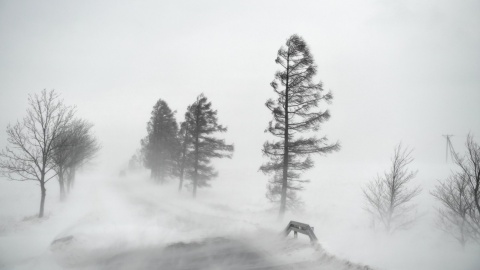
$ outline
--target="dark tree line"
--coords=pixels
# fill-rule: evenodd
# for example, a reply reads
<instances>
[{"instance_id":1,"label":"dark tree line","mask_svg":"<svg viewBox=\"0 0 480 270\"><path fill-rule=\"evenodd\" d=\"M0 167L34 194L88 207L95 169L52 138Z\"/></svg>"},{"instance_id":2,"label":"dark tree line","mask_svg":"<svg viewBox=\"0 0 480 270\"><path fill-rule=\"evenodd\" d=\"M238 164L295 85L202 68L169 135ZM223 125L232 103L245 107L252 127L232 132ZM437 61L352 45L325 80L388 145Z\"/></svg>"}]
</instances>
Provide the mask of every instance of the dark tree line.
<instances>
[{"instance_id":1,"label":"dark tree line","mask_svg":"<svg viewBox=\"0 0 480 270\"><path fill-rule=\"evenodd\" d=\"M15 125L7 125L7 140L9 144L5 149L0 152L0 173L11 180L22 181L34 181L39 183L41 195L39 213L38 217L43 217L46 194L46 183L57 177L59 182L62 200L65 196L65 179L67 179L67 189L72 186L76 169L92 158L98 149L98 145L95 139L90 133L91 125L84 121L75 118L75 111L73 107L66 106L55 91L48 91L44 90L39 94L29 95L27 114L21 121L17 121Z\"/></svg>"},{"instance_id":2,"label":"dark tree line","mask_svg":"<svg viewBox=\"0 0 480 270\"><path fill-rule=\"evenodd\" d=\"M188 106L184 121L178 125L175 118L175 113L169 108L167 103L160 99L153 108L151 118L147 125L147 136L141 141L143 158L145 167L151 170L151 177L163 182L168 178L179 177L179 192L184 185L184 178L189 181L187 186L192 189L192 194L195 198L198 188L209 186L209 181L218 175L211 163L211 158L230 158L233 151L233 145L226 144L223 139L217 138L213 134L226 132L228 128L218 124L217 111L212 109L212 105L202 93L194 103Z\"/></svg>"}]
</instances>

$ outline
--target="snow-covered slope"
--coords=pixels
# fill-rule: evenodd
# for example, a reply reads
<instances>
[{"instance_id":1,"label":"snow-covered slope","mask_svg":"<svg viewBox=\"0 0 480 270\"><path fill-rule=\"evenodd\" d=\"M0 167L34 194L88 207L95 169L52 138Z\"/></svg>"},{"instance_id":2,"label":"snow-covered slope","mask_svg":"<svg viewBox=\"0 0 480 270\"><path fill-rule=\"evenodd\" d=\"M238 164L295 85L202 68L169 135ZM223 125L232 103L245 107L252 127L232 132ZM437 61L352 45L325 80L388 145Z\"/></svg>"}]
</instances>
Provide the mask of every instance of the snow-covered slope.
<instances>
[{"instance_id":1,"label":"snow-covered slope","mask_svg":"<svg viewBox=\"0 0 480 270\"><path fill-rule=\"evenodd\" d=\"M335 258L324 251L320 245L312 246L306 237L295 240L282 236L281 231L287 222L277 222L266 208L259 208L256 212L244 210L257 207L250 205L241 205L234 211L231 204L199 199L194 201L185 190L181 195L177 193L174 185L158 186L138 176L95 182L87 188L80 189L63 205L56 205L47 217L41 220L35 218L14 222L4 223L0 247L3 252L0 258L5 269L62 269L66 268L105 269L307 269L359 269L356 265Z\"/></svg>"},{"instance_id":2,"label":"snow-covered slope","mask_svg":"<svg viewBox=\"0 0 480 270\"><path fill-rule=\"evenodd\" d=\"M149 181L147 174L138 173L121 178L114 176L86 175L79 179L79 184L65 203L59 203L54 183L49 186L47 202L47 216L41 220L31 217L36 207L37 186L20 183L8 183L9 193L2 189L0 220L0 269L214 269L385 269L398 270L405 269L420 270L455 269L478 270L480 260L477 255L480 250L472 245L463 251L446 237L436 238L440 233L421 223L410 232L400 232L393 236L371 232L361 218L361 207L355 212L347 212L350 202L337 200L328 193L329 188L324 186L317 199L310 197L305 212L287 215L285 220L279 221L263 195L264 187L257 182L219 181L210 189L201 189L197 199L192 199L187 189L178 194L175 181L165 185L158 185ZM291 218L314 226L319 242L319 246L312 246L306 236L300 234L298 239L286 238L281 233ZM349 186L341 187L342 183L335 183L334 188L349 192Z\"/></svg>"}]
</instances>

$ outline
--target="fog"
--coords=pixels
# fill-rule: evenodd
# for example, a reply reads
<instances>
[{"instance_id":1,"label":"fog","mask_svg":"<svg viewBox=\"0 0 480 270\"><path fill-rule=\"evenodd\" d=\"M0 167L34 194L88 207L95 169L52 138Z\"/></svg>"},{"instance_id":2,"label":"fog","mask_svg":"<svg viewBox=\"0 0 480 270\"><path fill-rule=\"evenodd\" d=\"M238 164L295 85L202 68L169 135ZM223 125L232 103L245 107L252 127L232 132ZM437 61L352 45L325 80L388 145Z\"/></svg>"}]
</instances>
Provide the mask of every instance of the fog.
<instances>
[{"instance_id":1,"label":"fog","mask_svg":"<svg viewBox=\"0 0 480 270\"><path fill-rule=\"evenodd\" d=\"M28 94L55 89L67 105L76 105L77 115L93 123L93 131L102 147L96 158L80 170L75 188L64 203L59 201L58 184L53 180L47 184L46 217L37 220L39 189L35 182L0 181L0 269L61 269L74 267L89 269L140 268L187 269L196 268L186 261L184 266L172 266L185 250L176 251L178 243L197 243L190 252L204 258L231 248L226 264L195 264L199 269L242 269L282 264L298 268L351 269L364 264L374 269L476 269L480 267L480 245L472 243L463 248L455 239L438 229L436 218L438 204L430 193L438 181L446 178L456 166L445 158L445 134L453 134L452 143L457 152L464 152L467 133L480 142L480 76L480 1L407 1L387 2L373 1L230 1L144 1L137 3L126 1L84 1L72 3L61 1L0 1L0 148L7 146L6 126L25 116ZM332 116L317 133L341 144L341 150L327 156L314 156L315 167L304 174L311 181L299 195L305 204L302 211L288 211L282 221L277 220L277 208L265 198L268 177L257 171L265 160L261 154L262 143L271 137L264 131L272 117L264 103L275 95L270 85L278 68L275 61L277 51L294 32L303 37L309 46L318 67L317 77L334 96L332 104L328 106ZM119 176L147 133L146 125L155 102L162 98L175 111L178 122L200 93L204 93L218 112L219 122L229 128L222 136L236 147L232 159L215 160L214 165L219 174L210 187L199 189L197 199L192 199L188 190L177 193L177 178L159 186L150 179L148 170L126 171L126 177ZM419 171L413 182L424 189L415 200L420 217L411 229L390 234L372 230L370 218L365 210L362 187L389 167L395 145L401 142L414 149L411 168ZM313 249L303 234L295 241L278 237L290 219L313 225L321 248ZM73 245L52 246L53 240L74 235Z\"/></svg>"}]
</instances>

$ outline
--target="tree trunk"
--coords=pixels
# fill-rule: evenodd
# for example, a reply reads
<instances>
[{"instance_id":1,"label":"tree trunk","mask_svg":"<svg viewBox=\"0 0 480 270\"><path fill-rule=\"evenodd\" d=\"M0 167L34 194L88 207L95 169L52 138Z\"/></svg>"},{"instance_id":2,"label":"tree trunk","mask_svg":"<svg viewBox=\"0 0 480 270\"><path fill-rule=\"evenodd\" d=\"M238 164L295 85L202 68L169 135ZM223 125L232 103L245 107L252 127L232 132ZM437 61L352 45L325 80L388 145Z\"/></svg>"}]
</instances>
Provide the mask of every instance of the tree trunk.
<instances>
[{"instance_id":1,"label":"tree trunk","mask_svg":"<svg viewBox=\"0 0 480 270\"><path fill-rule=\"evenodd\" d=\"M186 159L187 145L187 141L186 137L187 132L185 128L185 130L184 139L182 156L182 160L180 172L179 187L178 191L181 192L183 184L184 176L185 165Z\"/></svg>"},{"instance_id":2,"label":"tree trunk","mask_svg":"<svg viewBox=\"0 0 480 270\"><path fill-rule=\"evenodd\" d=\"M65 189L65 185L63 180L60 181L59 179L60 191L60 200L63 201L65 200L66 196Z\"/></svg>"},{"instance_id":3,"label":"tree trunk","mask_svg":"<svg viewBox=\"0 0 480 270\"><path fill-rule=\"evenodd\" d=\"M462 222L460 226L460 237L459 241L461 245L463 250L465 249L466 241L467 243L466 232L467 234L465 227L466 227L465 220L466 217L464 216L462 216Z\"/></svg>"},{"instance_id":4,"label":"tree trunk","mask_svg":"<svg viewBox=\"0 0 480 270\"><path fill-rule=\"evenodd\" d=\"M60 201L64 201L66 196L65 191L65 183L63 170L61 167L58 172L58 178L60 190Z\"/></svg>"},{"instance_id":5,"label":"tree trunk","mask_svg":"<svg viewBox=\"0 0 480 270\"><path fill-rule=\"evenodd\" d=\"M198 170L199 152L199 148L198 150L199 144L199 117L200 111L199 106L200 106L199 102L197 102L196 115L195 140L195 160L194 167L193 196L195 199L196 195L197 188L198 182Z\"/></svg>"},{"instance_id":6,"label":"tree trunk","mask_svg":"<svg viewBox=\"0 0 480 270\"><path fill-rule=\"evenodd\" d=\"M71 170L72 169L68 170L67 174L66 185L66 192L69 193L70 193L72 180L71 179L72 175L71 177Z\"/></svg>"},{"instance_id":7,"label":"tree trunk","mask_svg":"<svg viewBox=\"0 0 480 270\"><path fill-rule=\"evenodd\" d=\"M198 137L196 140L196 144L197 144L195 148L195 162L194 169L193 194L194 199L196 196L197 187L198 183Z\"/></svg>"},{"instance_id":8,"label":"tree trunk","mask_svg":"<svg viewBox=\"0 0 480 270\"><path fill-rule=\"evenodd\" d=\"M178 192L181 192L183 184L184 176L184 166L183 163L180 171L180 176L179 183Z\"/></svg>"},{"instance_id":9,"label":"tree trunk","mask_svg":"<svg viewBox=\"0 0 480 270\"><path fill-rule=\"evenodd\" d=\"M287 57L287 69L286 67L287 75L286 81L285 102L285 109L284 107L285 113L285 122L284 145L283 167L283 171L281 196L279 214L279 219L282 220L286 209L287 188L288 182L288 156L289 152L288 145L289 141L288 132L289 132L288 125L288 116L289 118L288 109L288 103L289 99L288 95L289 91L289 54Z\"/></svg>"},{"instance_id":10,"label":"tree trunk","mask_svg":"<svg viewBox=\"0 0 480 270\"><path fill-rule=\"evenodd\" d=\"M180 177L179 183L178 192L181 192L183 184L183 172L182 170Z\"/></svg>"},{"instance_id":11,"label":"tree trunk","mask_svg":"<svg viewBox=\"0 0 480 270\"><path fill-rule=\"evenodd\" d=\"M72 189L75 183L76 173L76 168L74 165L71 169L71 187Z\"/></svg>"},{"instance_id":12,"label":"tree trunk","mask_svg":"<svg viewBox=\"0 0 480 270\"><path fill-rule=\"evenodd\" d=\"M474 197L475 205L477 209L478 214L480 214L480 181L477 177L474 189Z\"/></svg>"},{"instance_id":13,"label":"tree trunk","mask_svg":"<svg viewBox=\"0 0 480 270\"><path fill-rule=\"evenodd\" d=\"M39 215L38 217L41 218L44 216L44 208L46 193L45 183L42 181L40 182L41 190L41 200L40 204Z\"/></svg>"},{"instance_id":14,"label":"tree trunk","mask_svg":"<svg viewBox=\"0 0 480 270\"><path fill-rule=\"evenodd\" d=\"M391 232L392 222L392 215L391 211L388 217L387 216L386 225L386 231L389 233L393 233Z\"/></svg>"}]
</instances>

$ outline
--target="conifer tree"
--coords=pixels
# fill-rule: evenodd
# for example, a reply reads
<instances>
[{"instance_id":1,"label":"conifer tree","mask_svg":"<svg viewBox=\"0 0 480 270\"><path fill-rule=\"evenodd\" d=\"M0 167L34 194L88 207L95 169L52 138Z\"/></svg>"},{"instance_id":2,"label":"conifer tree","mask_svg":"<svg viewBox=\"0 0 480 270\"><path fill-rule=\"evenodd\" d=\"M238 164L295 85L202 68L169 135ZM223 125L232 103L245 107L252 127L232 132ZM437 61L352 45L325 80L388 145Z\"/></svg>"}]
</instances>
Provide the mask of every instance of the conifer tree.
<instances>
[{"instance_id":1,"label":"conifer tree","mask_svg":"<svg viewBox=\"0 0 480 270\"><path fill-rule=\"evenodd\" d=\"M152 109L150 120L147 125L147 129L148 135L142 141L142 150L145 158L144 162L145 166L151 170L151 177L159 182L163 183L167 177L174 175L176 170L176 154L178 151L178 140L177 142L178 125L175 118L175 112L170 109L167 103L163 100L159 99Z\"/></svg>"},{"instance_id":2,"label":"conifer tree","mask_svg":"<svg viewBox=\"0 0 480 270\"><path fill-rule=\"evenodd\" d=\"M224 140L214 137L213 134L226 132L228 128L218 124L217 111L212 109L211 104L202 93L193 104L188 107L185 116L185 123L188 135L191 140L188 148L187 159L190 164L187 173L191 181L192 187L193 197L196 197L197 188L210 186L207 182L218 175L214 168L210 163L212 158L231 158L234 149L233 144L226 144Z\"/></svg>"},{"instance_id":3,"label":"conifer tree","mask_svg":"<svg viewBox=\"0 0 480 270\"><path fill-rule=\"evenodd\" d=\"M274 81L270 84L277 95L277 99L269 99L266 103L266 107L273 113L273 118L266 131L279 139L272 141L264 142L262 153L270 160L260 167L260 171L273 176L266 196L280 202L279 217L282 218L287 206L295 204L297 199L296 192L303 189L302 184L309 181L301 178L301 173L313 167L313 162L310 154L326 154L340 149L339 143L332 144L328 142L326 137L317 138L310 133L319 130L320 124L329 119L330 115L329 111L320 109L320 105L324 103L330 103L333 96L329 91L325 93L321 82L317 83L312 82L317 70L314 60L306 43L299 35L293 35L286 41L286 46L279 49L275 62L280 65L280 70L276 72Z\"/></svg>"}]
</instances>

